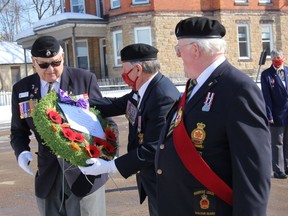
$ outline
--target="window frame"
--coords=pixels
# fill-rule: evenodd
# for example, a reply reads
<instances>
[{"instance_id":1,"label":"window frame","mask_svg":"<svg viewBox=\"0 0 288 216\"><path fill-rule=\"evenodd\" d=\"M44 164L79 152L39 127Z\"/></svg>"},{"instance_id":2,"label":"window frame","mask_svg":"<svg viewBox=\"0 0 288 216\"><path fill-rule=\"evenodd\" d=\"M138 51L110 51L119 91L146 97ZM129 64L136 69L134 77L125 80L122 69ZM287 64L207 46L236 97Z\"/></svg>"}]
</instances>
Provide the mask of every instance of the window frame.
<instances>
[{"instance_id":1,"label":"window frame","mask_svg":"<svg viewBox=\"0 0 288 216\"><path fill-rule=\"evenodd\" d=\"M273 2L270 0L259 0L259 2L257 3L262 4L271 4Z\"/></svg>"},{"instance_id":2,"label":"window frame","mask_svg":"<svg viewBox=\"0 0 288 216\"><path fill-rule=\"evenodd\" d=\"M144 4L148 4L149 2L149 0L132 0L132 5ZM137 1L142 1L140 2L135 2Z\"/></svg>"},{"instance_id":3,"label":"window frame","mask_svg":"<svg viewBox=\"0 0 288 216\"><path fill-rule=\"evenodd\" d=\"M269 48L270 48L270 52L269 51L265 52L267 53L267 57L270 58L271 58L270 53L272 51L274 46L273 33L273 29L272 24L261 24L261 39L262 49L263 51L263 39L262 35L263 33L263 29L262 27L268 27L269 29L269 41L268 41L270 45Z\"/></svg>"},{"instance_id":4,"label":"window frame","mask_svg":"<svg viewBox=\"0 0 288 216\"><path fill-rule=\"evenodd\" d=\"M122 30L118 30L113 32L113 50L114 62L114 66L116 67L120 67L121 65L121 59L120 52L123 47L123 34ZM118 44L117 37L118 34L121 34L122 38L121 44Z\"/></svg>"},{"instance_id":5,"label":"window frame","mask_svg":"<svg viewBox=\"0 0 288 216\"><path fill-rule=\"evenodd\" d=\"M120 8L120 0L110 0L110 5L112 10L113 9ZM112 4L114 3L118 4L116 5Z\"/></svg>"},{"instance_id":6,"label":"window frame","mask_svg":"<svg viewBox=\"0 0 288 216\"><path fill-rule=\"evenodd\" d=\"M248 24L238 24L237 27L237 35L238 51L238 56L240 60L250 59L251 55L250 45L250 41L249 26ZM239 40L239 27L245 27L246 29L246 40L244 42ZM246 43L246 48L247 56L241 56L240 48L240 44L242 43Z\"/></svg>"},{"instance_id":7,"label":"window frame","mask_svg":"<svg viewBox=\"0 0 288 216\"><path fill-rule=\"evenodd\" d=\"M85 0L77 0L79 4L79 1L82 1L83 8L83 12L78 12L80 11L75 12L73 9L74 6L79 6L82 4L74 5L73 4L73 0L70 0L70 6L71 12L76 13L84 13L85 15L86 11L85 4Z\"/></svg>"},{"instance_id":8,"label":"window frame","mask_svg":"<svg viewBox=\"0 0 288 216\"><path fill-rule=\"evenodd\" d=\"M81 68L83 69L90 70L89 54L89 49L88 40L86 39L79 39L81 40L77 40L75 41L76 47L76 54L77 64L80 69L79 59L77 58L81 57L85 57L83 56L87 57L87 69L85 68ZM78 43L83 43L83 41L86 45L86 54L88 55L79 55L78 49L79 47L78 48Z\"/></svg>"},{"instance_id":9,"label":"window frame","mask_svg":"<svg viewBox=\"0 0 288 216\"><path fill-rule=\"evenodd\" d=\"M135 27L134 30L134 39L135 43L146 43L144 44L152 45L152 39L151 32L151 28L150 26L147 26L143 27ZM148 41L149 39L149 43L143 42L144 41L139 41L138 34L139 36L139 31L141 31L142 30L148 30L149 37Z\"/></svg>"}]
</instances>

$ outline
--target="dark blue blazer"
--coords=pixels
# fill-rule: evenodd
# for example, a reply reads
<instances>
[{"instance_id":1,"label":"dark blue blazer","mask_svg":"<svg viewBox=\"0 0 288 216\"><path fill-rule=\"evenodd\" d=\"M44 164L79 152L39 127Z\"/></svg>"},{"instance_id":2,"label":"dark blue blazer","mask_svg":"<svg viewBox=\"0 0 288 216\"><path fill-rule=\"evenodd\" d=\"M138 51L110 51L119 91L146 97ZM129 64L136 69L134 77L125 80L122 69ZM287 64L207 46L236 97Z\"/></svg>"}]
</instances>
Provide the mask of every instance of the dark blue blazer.
<instances>
[{"instance_id":1,"label":"dark blue blazer","mask_svg":"<svg viewBox=\"0 0 288 216\"><path fill-rule=\"evenodd\" d=\"M138 115L141 116L141 131L144 135L144 139L142 144L139 144L139 140L137 128L138 128L138 116L134 125L129 122L128 146L127 144L128 153L123 155L115 160L115 163L121 175L126 178L140 171L137 176L137 180L140 197L140 202L142 203L147 195L156 196L156 176L154 168L154 159L160 133L163 126L166 120L166 115L174 103L180 96L179 92L173 83L166 77L159 72L158 73L149 84L144 94L139 108ZM98 110L105 116L113 116L126 114L126 109L128 100L136 106L136 101L132 96L136 93L132 91L121 98L107 98L90 100L90 106L95 105Z\"/></svg>"},{"instance_id":2,"label":"dark blue blazer","mask_svg":"<svg viewBox=\"0 0 288 216\"><path fill-rule=\"evenodd\" d=\"M51 152L50 148L42 144L43 142L40 137L35 128L32 117L24 119L20 119L19 103L30 99L30 95L33 95L32 99L41 100L41 91L40 93L41 85L39 75L36 73L24 78L18 82L13 86L12 99L12 109L11 132L11 145L15 152L17 158L22 151L30 151L30 137L34 132L38 144L37 161L38 169L35 178L35 188L36 196L42 198L46 198L53 186L55 179L60 168L60 164L62 165L64 161L58 161L57 157L53 154ZM72 94L77 95L85 93L88 93L89 97L102 97L97 81L96 76L92 73L81 69L77 69L68 67L64 67L64 70L61 76L60 88L65 91L72 92ZM72 192L77 196L82 197L102 186L108 179L107 175L102 175L97 177L89 176L88 177L94 184L93 188L86 178L76 166L75 169L69 169L65 174L66 179L71 188ZM28 97L19 97L19 93L23 92L30 92ZM65 162L64 167L71 167L71 165Z\"/></svg>"},{"instance_id":3,"label":"dark blue blazer","mask_svg":"<svg viewBox=\"0 0 288 216\"><path fill-rule=\"evenodd\" d=\"M176 111L177 103L173 108L160 136L156 157L158 204L159 216L175 215L188 216L201 215L242 216L265 216L267 207L270 187L271 161L270 135L265 110L265 105L261 91L252 79L225 61L220 64L185 106L183 114L185 127L189 137L192 137L192 131L198 127L197 123L202 123L206 126L202 130L207 134L202 139L203 149L197 148L203 159L216 174L233 189L233 207L227 204L205 188L184 166L175 149L172 136L166 137L169 125ZM215 95L209 111L203 109L204 103L209 92ZM208 209L201 207L201 201L205 200L205 194L209 202ZM181 145L189 145L187 142Z\"/></svg>"},{"instance_id":4,"label":"dark blue blazer","mask_svg":"<svg viewBox=\"0 0 288 216\"><path fill-rule=\"evenodd\" d=\"M277 74L275 69L272 64L271 67L263 71L261 75L261 87L264 98L265 99L267 116L269 120L273 120L275 124L271 124L271 126L288 126L288 67L284 66L285 78L286 88L283 84L281 80Z\"/></svg>"}]
</instances>

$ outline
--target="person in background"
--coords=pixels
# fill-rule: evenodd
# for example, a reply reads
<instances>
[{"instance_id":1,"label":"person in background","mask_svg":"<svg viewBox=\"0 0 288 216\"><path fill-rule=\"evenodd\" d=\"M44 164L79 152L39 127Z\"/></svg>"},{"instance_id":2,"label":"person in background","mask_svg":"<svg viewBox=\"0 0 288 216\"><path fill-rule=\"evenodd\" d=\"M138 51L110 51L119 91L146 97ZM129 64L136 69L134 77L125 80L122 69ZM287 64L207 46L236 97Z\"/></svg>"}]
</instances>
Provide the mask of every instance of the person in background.
<instances>
[{"instance_id":1,"label":"person in background","mask_svg":"<svg viewBox=\"0 0 288 216\"><path fill-rule=\"evenodd\" d=\"M265 103L260 90L253 80L230 64L225 57L226 43L224 39L226 32L225 27L216 20L203 17L192 17L180 21L176 26L175 31L178 42L175 48L177 56L182 59L185 75L188 79L185 91L181 99L171 110L165 125L161 133L155 161L156 166L158 205L159 216L175 215L188 216L201 215L242 216L265 216L270 189L271 158L270 135L265 110Z\"/></svg>"},{"instance_id":2,"label":"person in background","mask_svg":"<svg viewBox=\"0 0 288 216\"><path fill-rule=\"evenodd\" d=\"M121 59L124 72L122 74L123 80L133 89L130 93L118 98L114 98L92 99L89 101L91 106L95 106L105 116L115 116L125 114L129 122L128 148L128 153L125 154L112 161L106 161L99 159L92 159L87 161L88 164L92 163L93 165L89 167L79 167L84 174L93 175L98 175L102 173L112 173L119 172L125 179L136 173L137 182L140 198L140 204L144 201L147 195L150 216L157 216L158 212L156 202L157 198L156 191L156 176L154 166L155 151L157 147L158 140L160 132L165 122L166 115L171 107L180 96L179 92L173 83L160 72L160 65L157 59L158 50L150 45L144 44L132 44L125 47L121 50Z\"/></svg>"},{"instance_id":3,"label":"person in background","mask_svg":"<svg viewBox=\"0 0 288 216\"><path fill-rule=\"evenodd\" d=\"M284 61L283 50L271 50L271 57L272 63L270 67L262 72L261 77L261 89L265 100L266 106L266 111L268 119L270 126L271 137L272 155L272 164L273 174L274 178L283 179L287 179L288 169L288 96L287 98L288 90L288 82L287 78L288 72L288 67L284 66Z\"/></svg>"},{"instance_id":4,"label":"person in background","mask_svg":"<svg viewBox=\"0 0 288 216\"><path fill-rule=\"evenodd\" d=\"M36 73L22 79L13 86L12 99L11 141L11 145L14 150L19 166L30 175L34 175L33 170L28 166L33 157L30 147L30 136L34 133L38 144L37 161L38 168L35 178L35 192L38 206L41 216L81 216L106 216L105 199L105 184L108 178L107 174L103 174L98 176L84 176L79 169L59 158L53 154L48 146L44 145L34 126L30 111L27 108L27 104L35 103L48 93L49 85L57 91L61 88L63 90L76 95L87 93L89 97L96 98L102 97L97 83L96 76L92 73L84 70L64 66L64 52L58 41L53 36L41 36L34 43L31 50L33 67L35 68Z\"/></svg>"}]
</instances>

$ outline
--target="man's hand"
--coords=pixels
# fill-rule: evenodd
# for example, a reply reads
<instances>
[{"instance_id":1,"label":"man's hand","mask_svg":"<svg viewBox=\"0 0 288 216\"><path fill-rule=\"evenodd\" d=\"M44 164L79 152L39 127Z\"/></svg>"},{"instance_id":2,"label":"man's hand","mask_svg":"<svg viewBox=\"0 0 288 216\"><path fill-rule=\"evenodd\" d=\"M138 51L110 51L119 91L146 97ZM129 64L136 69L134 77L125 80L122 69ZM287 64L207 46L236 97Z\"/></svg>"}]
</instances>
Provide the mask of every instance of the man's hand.
<instances>
[{"instance_id":1,"label":"man's hand","mask_svg":"<svg viewBox=\"0 0 288 216\"><path fill-rule=\"evenodd\" d=\"M24 171L33 176L34 175L32 170L29 166L30 161L34 160L33 159L31 152L27 151L22 151L24 152L21 152L18 158L18 164Z\"/></svg>"},{"instance_id":2,"label":"man's hand","mask_svg":"<svg viewBox=\"0 0 288 216\"><path fill-rule=\"evenodd\" d=\"M105 173L110 173L112 174L117 172L118 171L115 164L114 160L108 161L102 160L104 159L95 158L91 158L87 160L86 163L92 165L87 167L79 166L78 166L81 171L84 175L92 175L96 176Z\"/></svg>"}]
</instances>

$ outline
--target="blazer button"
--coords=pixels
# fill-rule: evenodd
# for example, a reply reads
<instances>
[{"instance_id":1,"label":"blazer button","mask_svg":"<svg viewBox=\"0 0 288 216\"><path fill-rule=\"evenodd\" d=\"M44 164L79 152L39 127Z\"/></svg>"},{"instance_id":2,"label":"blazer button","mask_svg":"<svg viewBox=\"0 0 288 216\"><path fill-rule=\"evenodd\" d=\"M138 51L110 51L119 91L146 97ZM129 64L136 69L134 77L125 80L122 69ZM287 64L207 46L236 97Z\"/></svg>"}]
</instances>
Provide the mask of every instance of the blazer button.
<instances>
[{"instance_id":1,"label":"blazer button","mask_svg":"<svg viewBox=\"0 0 288 216\"><path fill-rule=\"evenodd\" d=\"M165 145L164 147L164 144L160 144L160 148L161 150L164 149Z\"/></svg>"},{"instance_id":2,"label":"blazer button","mask_svg":"<svg viewBox=\"0 0 288 216\"><path fill-rule=\"evenodd\" d=\"M161 169L157 169L157 174L160 175L162 174L162 170Z\"/></svg>"}]
</instances>

